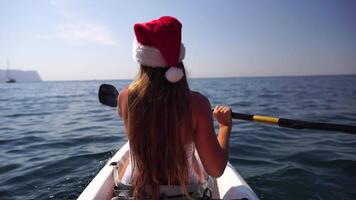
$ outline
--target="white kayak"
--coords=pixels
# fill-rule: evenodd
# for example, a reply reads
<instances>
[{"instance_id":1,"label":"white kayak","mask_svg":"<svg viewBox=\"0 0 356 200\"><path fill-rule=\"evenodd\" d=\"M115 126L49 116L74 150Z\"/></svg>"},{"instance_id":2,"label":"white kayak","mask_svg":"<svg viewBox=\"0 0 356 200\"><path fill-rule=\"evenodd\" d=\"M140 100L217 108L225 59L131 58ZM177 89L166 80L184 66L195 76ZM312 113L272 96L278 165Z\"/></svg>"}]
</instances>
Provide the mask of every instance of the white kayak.
<instances>
[{"instance_id":1,"label":"white kayak","mask_svg":"<svg viewBox=\"0 0 356 200\"><path fill-rule=\"evenodd\" d=\"M120 170L125 162L129 157L129 146L127 142L108 162L101 170L85 189L78 198L78 200L110 200L113 196L114 181L113 174L113 167L109 164L117 161L119 170ZM215 184L212 194L214 199L238 199L257 200L259 199L255 193L244 180L229 162L222 176L214 180Z\"/></svg>"}]
</instances>

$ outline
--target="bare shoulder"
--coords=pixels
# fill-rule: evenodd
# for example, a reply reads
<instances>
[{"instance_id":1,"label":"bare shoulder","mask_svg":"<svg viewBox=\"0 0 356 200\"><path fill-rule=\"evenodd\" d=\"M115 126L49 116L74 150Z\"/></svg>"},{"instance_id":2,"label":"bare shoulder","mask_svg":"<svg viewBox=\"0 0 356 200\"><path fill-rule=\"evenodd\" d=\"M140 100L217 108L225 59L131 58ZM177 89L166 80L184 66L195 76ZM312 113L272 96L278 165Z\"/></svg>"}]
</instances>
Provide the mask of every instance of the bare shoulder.
<instances>
[{"instance_id":1,"label":"bare shoulder","mask_svg":"<svg viewBox=\"0 0 356 200\"><path fill-rule=\"evenodd\" d=\"M126 116L127 108L126 110L128 98L128 86L124 87L120 90L117 100L118 110L119 115L121 118L125 118Z\"/></svg>"},{"instance_id":2,"label":"bare shoulder","mask_svg":"<svg viewBox=\"0 0 356 200\"><path fill-rule=\"evenodd\" d=\"M191 95L193 103L208 103L209 101L207 97L200 93L196 91L191 91Z\"/></svg>"},{"instance_id":3,"label":"bare shoulder","mask_svg":"<svg viewBox=\"0 0 356 200\"><path fill-rule=\"evenodd\" d=\"M211 108L210 103L207 97L200 93L195 91L191 91L192 105L192 109L194 114L198 115L198 116L202 114L206 114L206 112L208 112L210 113Z\"/></svg>"},{"instance_id":4,"label":"bare shoulder","mask_svg":"<svg viewBox=\"0 0 356 200\"><path fill-rule=\"evenodd\" d=\"M122 88L119 92L121 95L121 93L126 94L127 94L128 90L128 87L130 86L126 86Z\"/></svg>"},{"instance_id":5,"label":"bare shoulder","mask_svg":"<svg viewBox=\"0 0 356 200\"><path fill-rule=\"evenodd\" d=\"M117 102L119 106L121 101L122 103L123 99L126 99L128 94L128 86L125 87L124 87L119 91L119 95L117 100Z\"/></svg>"}]
</instances>

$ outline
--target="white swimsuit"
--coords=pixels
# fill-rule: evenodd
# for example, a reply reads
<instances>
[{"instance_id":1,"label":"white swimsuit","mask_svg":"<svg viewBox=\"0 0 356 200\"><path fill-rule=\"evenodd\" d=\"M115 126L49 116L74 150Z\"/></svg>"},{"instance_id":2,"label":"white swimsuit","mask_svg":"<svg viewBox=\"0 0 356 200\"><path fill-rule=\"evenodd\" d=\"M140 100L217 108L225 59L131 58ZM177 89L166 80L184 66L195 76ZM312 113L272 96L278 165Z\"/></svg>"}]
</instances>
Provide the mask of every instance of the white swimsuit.
<instances>
[{"instance_id":1,"label":"white swimsuit","mask_svg":"<svg viewBox=\"0 0 356 200\"><path fill-rule=\"evenodd\" d=\"M188 162L189 176L190 178L189 183L192 184L197 184L199 183L197 174L195 172L192 165L193 161L194 151L195 153L195 147L194 143L190 143L192 144L185 145L185 149ZM132 180L132 170L131 161L129 161L129 163L122 178L121 182L124 184L130 185Z\"/></svg>"}]
</instances>

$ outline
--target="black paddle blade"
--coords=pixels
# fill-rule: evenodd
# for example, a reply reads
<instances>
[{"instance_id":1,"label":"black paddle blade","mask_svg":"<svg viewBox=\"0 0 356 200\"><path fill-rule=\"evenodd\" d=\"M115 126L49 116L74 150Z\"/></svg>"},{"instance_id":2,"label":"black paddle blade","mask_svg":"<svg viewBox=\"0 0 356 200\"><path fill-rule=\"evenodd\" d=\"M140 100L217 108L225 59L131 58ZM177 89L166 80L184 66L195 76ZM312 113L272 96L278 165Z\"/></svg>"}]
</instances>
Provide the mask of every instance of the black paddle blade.
<instances>
[{"instance_id":1,"label":"black paddle blade","mask_svg":"<svg viewBox=\"0 0 356 200\"><path fill-rule=\"evenodd\" d=\"M105 105L112 107L117 107L117 102L118 94L119 94L115 87L111 85L107 84L102 84L99 88L99 102Z\"/></svg>"}]
</instances>

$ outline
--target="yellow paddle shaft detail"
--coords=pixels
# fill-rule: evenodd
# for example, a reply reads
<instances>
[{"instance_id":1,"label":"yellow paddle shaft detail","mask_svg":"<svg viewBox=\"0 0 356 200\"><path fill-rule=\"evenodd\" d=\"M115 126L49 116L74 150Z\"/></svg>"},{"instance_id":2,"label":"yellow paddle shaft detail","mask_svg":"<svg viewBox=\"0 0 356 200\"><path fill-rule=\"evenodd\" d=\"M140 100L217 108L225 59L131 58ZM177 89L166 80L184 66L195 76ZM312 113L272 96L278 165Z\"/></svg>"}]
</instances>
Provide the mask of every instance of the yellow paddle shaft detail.
<instances>
[{"instance_id":1,"label":"yellow paddle shaft detail","mask_svg":"<svg viewBox=\"0 0 356 200\"><path fill-rule=\"evenodd\" d=\"M255 121L267 123L274 124L278 124L279 118L264 116L257 115L253 115L253 121Z\"/></svg>"}]
</instances>

